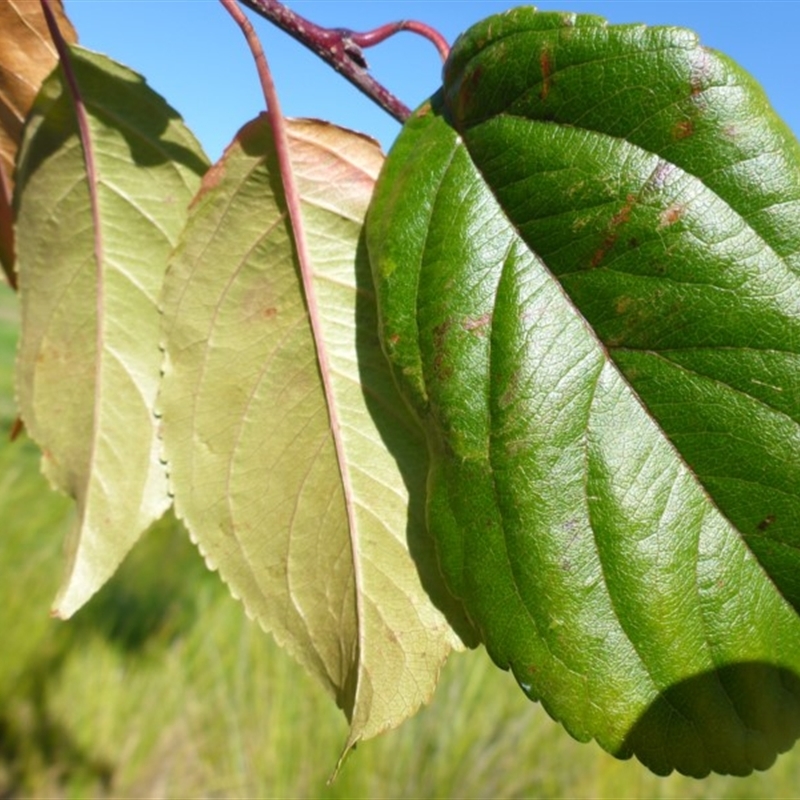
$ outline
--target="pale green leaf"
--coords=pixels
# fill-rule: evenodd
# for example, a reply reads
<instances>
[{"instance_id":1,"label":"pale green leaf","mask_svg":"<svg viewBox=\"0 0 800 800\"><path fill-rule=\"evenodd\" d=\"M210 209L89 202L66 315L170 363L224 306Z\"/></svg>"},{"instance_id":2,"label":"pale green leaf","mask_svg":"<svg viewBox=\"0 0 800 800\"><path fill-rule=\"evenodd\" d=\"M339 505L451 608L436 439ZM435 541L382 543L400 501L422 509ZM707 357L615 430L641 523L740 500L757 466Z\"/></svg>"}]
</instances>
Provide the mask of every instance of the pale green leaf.
<instances>
[{"instance_id":1,"label":"pale green leaf","mask_svg":"<svg viewBox=\"0 0 800 800\"><path fill-rule=\"evenodd\" d=\"M349 745L400 723L430 697L445 657L460 641L426 594L409 547L422 565L433 565L421 520L427 457L424 442L397 395L377 341L374 298L360 240L363 218L383 156L373 141L315 120L290 123L291 159L299 191L323 338L316 346L328 359L344 460L338 460L318 362L266 118L244 127L221 161L208 174L168 273L164 297L166 364L160 404L165 450L177 509L212 568L216 568L249 612L331 692L352 723ZM438 575L429 574L426 589L438 590ZM415 502L409 506L409 482Z\"/></svg>"},{"instance_id":2,"label":"pale green leaf","mask_svg":"<svg viewBox=\"0 0 800 800\"><path fill-rule=\"evenodd\" d=\"M27 429L43 450L43 467L52 484L76 499L78 520L67 547L67 570L53 612L68 618L107 580L138 537L169 505L165 473L161 464L153 408L158 387L160 363L157 301L169 252L185 222L187 206L207 165L202 150L175 113L139 76L97 54L74 48L72 62L88 117L89 139L82 142L77 129L75 109L58 71L46 81L30 115L19 158L16 189L18 265L23 326L17 368L18 402ZM95 166L96 184L87 178L87 161Z\"/></svg>"}]
</instances>

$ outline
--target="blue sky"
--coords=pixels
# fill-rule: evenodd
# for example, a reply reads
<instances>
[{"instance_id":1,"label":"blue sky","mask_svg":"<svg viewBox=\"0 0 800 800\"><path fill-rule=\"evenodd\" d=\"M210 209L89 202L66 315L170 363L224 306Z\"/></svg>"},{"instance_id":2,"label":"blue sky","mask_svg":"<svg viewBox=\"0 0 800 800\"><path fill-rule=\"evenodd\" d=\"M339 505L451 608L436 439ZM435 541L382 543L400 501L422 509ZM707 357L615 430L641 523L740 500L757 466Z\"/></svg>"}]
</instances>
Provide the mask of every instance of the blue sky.
<instances>
[{"instance_id":1,"label":"blue sky","mask_svg":"<svg viewBox=\"0 0 800 800\"><path fill-rule=\"evenodd\" d=\"M250 55L239 30L216 0L65 0L66 11L76 26L82 45L105 53L136 70L182 114L212 159L216 159L241 125L263 109L263 101ZM651 0L647 2L636 0L543 0L535 5L542 10L563 10L599 14L614 23L638 22L684 26L699 32L702 43L723 51L751 72L765 88L779 114L800 136L800 105L797 88L800 69L800 0ZM400 129L396 123L318 59L267 22L251 16L264 44L286 115L325 118L372 135L387 148ZM498 0L297 0L286 4L320 25L366 30L396 19L415 18L434 26L452 42L458 34L480 19L523 3ZM441 62L431 43L406 32L367 52L374 76L412 108L439 86Z\"/></svg>"}]
</instances>

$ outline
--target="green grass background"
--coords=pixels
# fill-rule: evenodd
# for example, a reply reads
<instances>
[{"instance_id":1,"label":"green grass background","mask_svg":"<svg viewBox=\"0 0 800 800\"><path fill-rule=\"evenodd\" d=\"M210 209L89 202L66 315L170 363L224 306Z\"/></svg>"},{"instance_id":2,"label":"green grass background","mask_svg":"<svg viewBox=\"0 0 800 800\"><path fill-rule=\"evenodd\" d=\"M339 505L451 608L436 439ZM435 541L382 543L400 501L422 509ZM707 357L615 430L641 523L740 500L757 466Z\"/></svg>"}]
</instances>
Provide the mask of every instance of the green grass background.
<instances>
[{"instance_id":1,"label":"green grass background","mask_svg":"<svg viewBox=\"0 0 800 800\"><path fill-rule=\"evenodd\" d=\"M112 581L68 623L50 620L48 612L60 578L62 540L72 518L70 501L50 491L39 472L37 448L23 435L11 443L8 434L14 419L12 373L17 327L16 297L0 285L0 720L0 798L225 798L229 797L356 798L800 798L800 748L781 757L770 771L741 779L715 776L701 782L677 775L658 779L635 761L619 762L592 744L578 745L536 705L528 702L509 675L493 667L483 651L451 656L432 704L397 730L357 747L332 785L326 784L346 736L345 721L330 699L244 613L215 575L208 572L179 524L169 517L156 525L136 547Z\"/></svg>"}]
</instances>

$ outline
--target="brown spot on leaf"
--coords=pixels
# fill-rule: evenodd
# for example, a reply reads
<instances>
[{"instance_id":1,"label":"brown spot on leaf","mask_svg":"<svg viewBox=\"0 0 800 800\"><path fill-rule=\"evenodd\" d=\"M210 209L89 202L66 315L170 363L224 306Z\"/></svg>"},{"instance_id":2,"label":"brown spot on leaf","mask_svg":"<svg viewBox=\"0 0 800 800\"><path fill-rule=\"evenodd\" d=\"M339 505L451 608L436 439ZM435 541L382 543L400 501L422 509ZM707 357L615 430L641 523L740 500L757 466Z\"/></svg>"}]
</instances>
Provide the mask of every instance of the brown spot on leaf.
<instances>
[{"instance_id":1,"label":"brown spot on leaf","mask_svg":"<svg viewBox=\"0 0 800 800\"><path fill-rule=\"evenodd\" d=\"M279 313L279 298L276 294L275 285L264 275L252 285L252 289L245 297L242 302L242 308L243 320L252 323L275 319Z\"/></svg>"},{"instance_id":2,"label":"brown spot on leaf","mask_svg":"<svg viewBox=\"0 0 800 800\"><path fill-rule=\"evenodd\" d=\"M542 75L542 88L540 93L540 97L543 101L546 100L550 90L550 84L552 69L552 65L550 53L547 49L543 49L540 55L540 67Z\"/></svg>"},{"instance_id":3,"label":"brown spot on leaf","mask_svg":"<svg viewBox=\"0 0 800 800\"><path fill-rule=\"evenodd\" d=\"M695 98L704 92L711 79L712 67L712 56L709 50L705 47L700 47L695 51L697 56L693 61L691 69L690 88L691 96Z\"/></svg>"},{"instance_id":4,"label":"brown spot on leaf","mask_svg":"<svg viewBox=\"0 0 800 800\"><path fill-rule=\"evenodd\" d=\"M601 245L594 253L590 261L590 267L595 268L599 266L618 239L618 234L617 229L629 221L633 209L637 202L637 198L633 195L629 194L626 199L625 205L612 217L607 233Z\"/></svg>"},{"instance_id":5,"label":"brown spot on leaf","mask_svg":"<svg viewBox=\"0 0 800 800\"><path fill-rule=\"evenodd\" d=\"M433 365L436 375L439 380L446 380L452 375L453 369L445 363L445 340L448 332L452 326L452 320L446 320L433 329L433 343L435 355L433 361Z\"/></svg>"},{"instance_id":6,"label":"brown spot on leaf","mask_svg":"<svg viewBox=\"0 0 800 800\"><path fill-rule=\"evenodd\" d=\"M634 302L633 298L627 296L623 296L618 298L615 302L615 312L620 315L627 313L630 309Z\"/></svg>"},{"instance_id":7,"label":"brown spot on leaf","mask_svg":"<svg viewBox=\"0 0 800 800\"><path fill-rule=\"evenodd\" d=\"M773 514L770 514L757 524L757 529L762 532L766 531L775 521L777 517Z\"/></svg>"},{"instance_id":8,"label":"brown spot on leaf","mask_svg":"<svg viewBox=\"0 0 800 800\"><path fill-rule=\"evenodd\" d=\"M690 137L694 132L694 124L692 120L688 119L685 119L678 122L674 127L672 131L672 138L675 140L681 140Z\"/></svg>"},{"instance_id":9,"label":"brown spot on leaf","mask_svg":"<svg viewBox=\"0 0 800 800\"><path fill-rule=\"evenodd\" d=\"M679 221L683 216L685 212L685 206L675 203L662 211L659 217L659 229L663 229L672 225Z\"/></svg>"},{"instance_id":10,"label":"brown spot on leaf","mask_svg":"<svg viewBox=\"0 0 800 800\"><path fill-rule=\"evenodd\" d=\"M600 247L596 250L591 259L590 264L591 268L597 268L615 243L617 238L616 235L609 235L604 240Z\"/></svg>"},{"instance_id":11,"label":"brown spot on leaf","mask_svg":"<svg viewBox=\"0 0 800 800\"><path fill-rule=\"evenodd\" d=\"M667 274L668 268L666 264L661 262L651 262L651 271L653 275L662 276Z\"/></svg>"},{"instance_id":12,"label":"brown spot on leaf","mask_svg":"<svg viewBox=\"0 0 800 800\"><path fill-rule=\"evenodd\" d=\"M486 335L486 328L491 324L492 318L492 314L488 312L475 319L467 319L462 322L462 326L465 331L473 332L481 336Z\"/></svg>"},{"instance_id":13,"label":"brown spot on leaf","mask_svg":"<svg viewBox=\"0 0 800 800\"><path fill-rule=\"evenodd\" d=\"M444 340L448 332L452 326L452 320L447 319L433 328L434 347L438 350L442 348L444 344Z\"/></svg>"},{"instance_id":14,"label":"brown spot on leaf","mask_svg":"<svg viewBox=\"0 0 800 800\"><path fill-rule=\"evenodd\" d=\"M481 82L484 70L483 66L479 64L469 73L465 77L458 94L459 113L463 114L466 107L472 99Z\"/></svg>"},{"instance_id":15,"label":"brown spot on leaf","mask_svg":"<svg viewBox=\"0 0 800 800\"><path fill-rule=\"evenodd\" d=\"M626 203L620 211L612 218L611 227L615 228L629 221L631 212L636 203L636 199L634 195L629 194L626 199Z\"/></svg>"},{"instance_id":16,"label":"brown spot on leaf","mask_svg":"<svg viewBox=\"0 0 800 800\"><path fill-rule=\"evenodd\" d=\"M520 378L519 374L516 370L509 377L507 381L507 387L498 400L498 404L501 409L506 409L518 400L520 387ZM510 454L516 454L520 449L515 442L511 441L507 444L507 452Z\"/></svg>"}]
</instances>

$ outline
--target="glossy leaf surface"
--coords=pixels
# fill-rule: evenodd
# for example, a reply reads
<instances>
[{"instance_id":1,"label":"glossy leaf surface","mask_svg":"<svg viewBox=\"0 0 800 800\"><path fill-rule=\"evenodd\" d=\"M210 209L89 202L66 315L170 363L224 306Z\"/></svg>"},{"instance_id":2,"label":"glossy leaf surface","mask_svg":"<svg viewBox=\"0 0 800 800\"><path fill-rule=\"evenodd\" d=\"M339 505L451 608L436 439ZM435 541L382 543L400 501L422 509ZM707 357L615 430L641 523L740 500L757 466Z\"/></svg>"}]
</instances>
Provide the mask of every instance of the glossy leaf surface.
<instances>
[{"instance_id":1,"label":"glossy leaf surface","mask_svg":"<svg viewBox=\"0 0 800 800\"><path fill-rule=\"evenodd\" d=\"M446 66L443 88L411 118L387 161L368 220L368 243L379 303L383 344L401 387L424 425L432 454L427 515L446 579L471 616L493 658L578 739L593 739L618 756L636 755L656 772L743 773L766 767L800 735L800 180L800 148L752 79L723 56L701 47L693 33L674 28L613 27L593 16L541 13L524 7L478 24L458 41Z\"/></svg>"},{"instance_id":2,"label":"glossy leaf surface","mask_svg":"<svg viewBox=\"0 0 800 800\"><path fill-rule=\"evenodd\" d=\"M169 505L166 477L160 456L154 408L161 362L157 301L169 253L184 225L188 204L207 165L204 154L175 112L137 75L99 55L75 47L71 60L87 121L87 137L79 135L74 101L57 71L45 83L31 113L20 152L17 176L17 237L22 323L17 370L18 405L27 430L43 450L43 469L53 485L76 499L78 520L66 548L68 569L53 612L68 618L108 579L140 535Z\"/></svg>"},{"instance_id":3,"label":"glossy leaf surface","mask_svg":"<svg viewBox=\"0 0 800 800\"><path fill-rule=\"evenodd\" d=\"M397 394L377 340L374 297L360 239L364 216L383 157L373 141L324 123L295 121L289 127L292 168L302 202L303 231L292 232L266 117L247 125L208 175L192 209L189 224L171 262L164 291L165 374L160 402L165 450L176 508L212 568L216 568L246 609L332 693L352 724L348 746L400 723L430 697L446 654L460 642L423 588L415 561L428 568L427 589L435 594L437 578L421 520L427 457L423 437ZM307 303L299 270L309 269L316 303ZM315 342L307 308L318 307L321 339ZM311 263L300 264L295 236L304 236ZM321 363L328 367L331 409L321 378Z\"/></svg>"}]
</instances>

